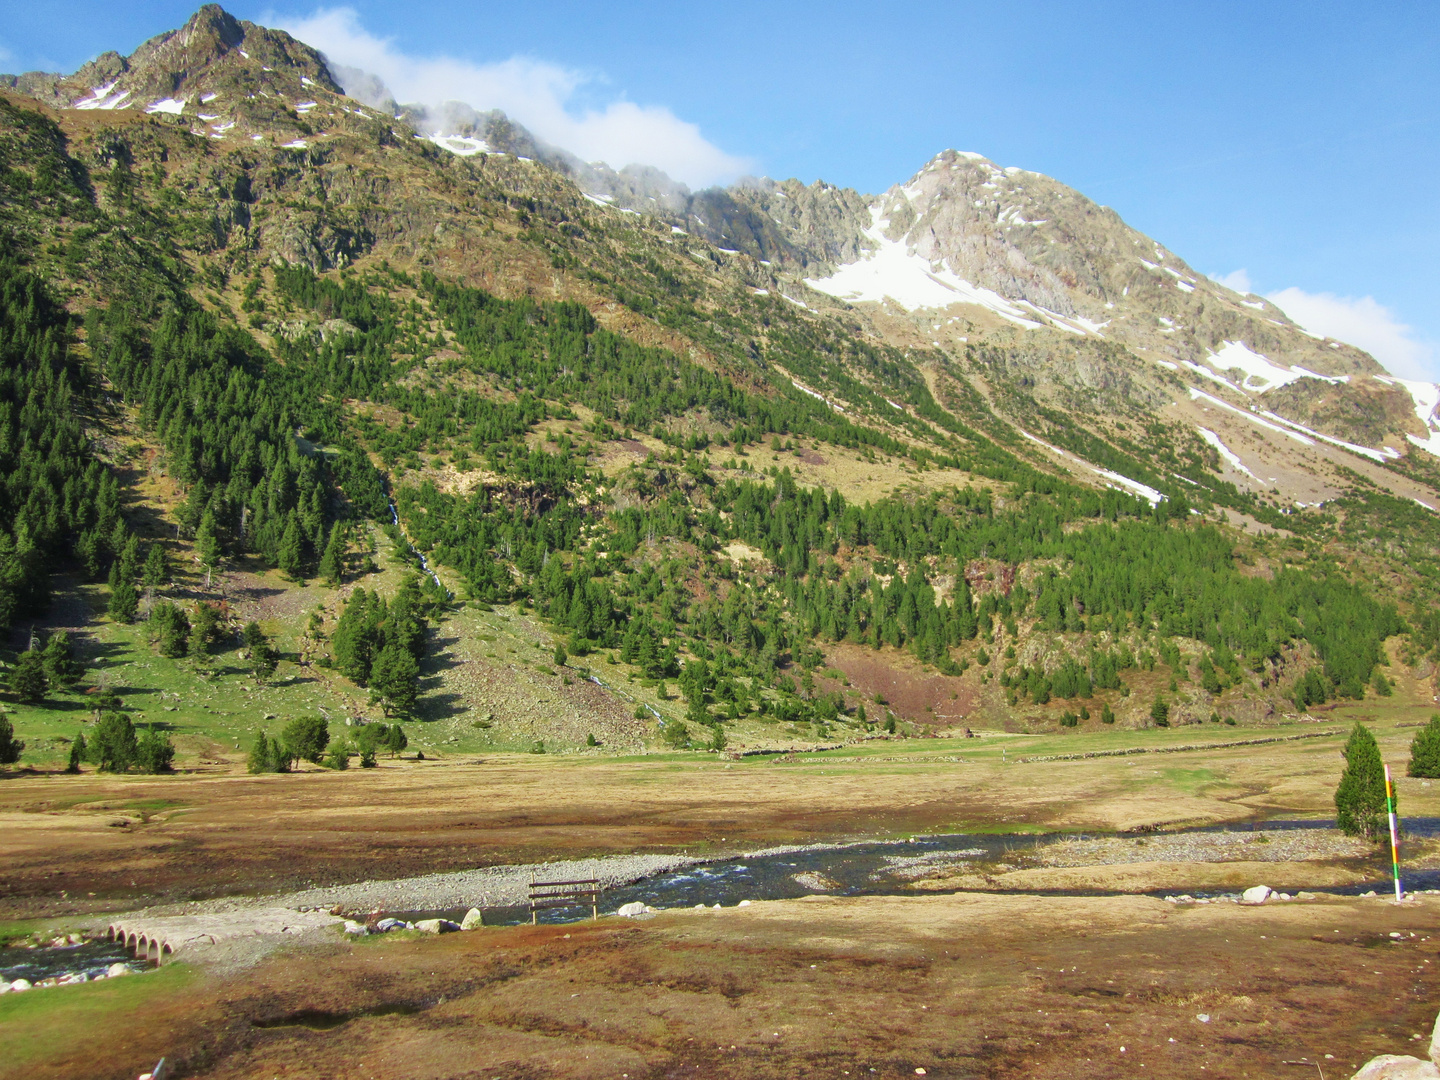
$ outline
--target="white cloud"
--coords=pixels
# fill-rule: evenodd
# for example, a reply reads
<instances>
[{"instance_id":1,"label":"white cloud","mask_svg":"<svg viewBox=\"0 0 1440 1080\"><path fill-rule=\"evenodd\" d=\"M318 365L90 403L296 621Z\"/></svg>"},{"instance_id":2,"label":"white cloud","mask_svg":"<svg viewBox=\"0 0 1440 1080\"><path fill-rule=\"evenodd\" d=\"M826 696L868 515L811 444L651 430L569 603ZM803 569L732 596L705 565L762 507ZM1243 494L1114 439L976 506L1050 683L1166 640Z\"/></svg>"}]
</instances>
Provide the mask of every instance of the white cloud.
<instances>
[{"instance_id":1,"label":"white cloud","mask_svg":"<svg viewBox=\"0 0 1440 1080\"><path fill-rule=\"evenodd\" d=\"M1267 298L1285 311L1296 323L1313 333L1320 334L1354 345L1368 352L1393 374L1407 378L1434 381L1437 377L1437 356L1432 344L1415 339L1411 327L1400 322L1394 313L1371 297L1354 298L1325 293L1309 293L1295 286L1267 294Z\"/></svg>"},{"instance_id":2,"label":"white cloud","mask_svg":"<svg viewBox=\"0 0 1440 1080\"><path fill-rule=\"evenodd\" d=\"M604 161L618 169L630 164L652 165L696 188L727 182L751 170L751 162L726 153L705 139L696 124L681 120L664 106L644 106L623 100L611 102L600 109L572 107L575 92L594 79L576 71L533 58L515 57L500 62L482 63L451 57L415 57L399 50L392 39L377 38L365 30L353 8L323 9L304 19L267 16L266 20L316 48L337 64L358 68L381 78L399 102L434 106L457 100L480 110L499 109L548 142L568 150L587 161Z\"/></svg>"},{"instance_id":3,"label":"white cloud","mask_svg":"<svg viewBox=\"0 0 1440 1080\"><path fill-rule=\"evenodd\" d=\"M1253 284L1246 270L1241 268L1224 275L1209 275L1213 281L1242 295L1248 295L1252 292Z\"/></svg>"}]
</instances>

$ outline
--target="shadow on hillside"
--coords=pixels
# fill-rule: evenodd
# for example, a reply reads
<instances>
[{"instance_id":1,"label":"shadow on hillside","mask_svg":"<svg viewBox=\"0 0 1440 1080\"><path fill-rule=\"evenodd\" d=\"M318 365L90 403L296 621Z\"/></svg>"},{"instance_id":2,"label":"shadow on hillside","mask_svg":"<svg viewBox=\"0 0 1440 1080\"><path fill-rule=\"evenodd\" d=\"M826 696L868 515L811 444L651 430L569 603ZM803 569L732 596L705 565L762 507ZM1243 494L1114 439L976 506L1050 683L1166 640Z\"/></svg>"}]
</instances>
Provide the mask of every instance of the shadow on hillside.
<instances>
[{"instance_id":1,"label":"shadow on hillside","mask_svg":"<svg viewBox=\"0 0 1440 1080\"><path fill-rule=\"evenodd\" d=\"M426 679L420 683L423 696L416 703L416 718L424 722L431 722L456 716L468 709L468 705L464 705L462 696L453 692L439 693L426 693ZM433 680L437 685L439 680Z\"/></svg>"}]
</instances>

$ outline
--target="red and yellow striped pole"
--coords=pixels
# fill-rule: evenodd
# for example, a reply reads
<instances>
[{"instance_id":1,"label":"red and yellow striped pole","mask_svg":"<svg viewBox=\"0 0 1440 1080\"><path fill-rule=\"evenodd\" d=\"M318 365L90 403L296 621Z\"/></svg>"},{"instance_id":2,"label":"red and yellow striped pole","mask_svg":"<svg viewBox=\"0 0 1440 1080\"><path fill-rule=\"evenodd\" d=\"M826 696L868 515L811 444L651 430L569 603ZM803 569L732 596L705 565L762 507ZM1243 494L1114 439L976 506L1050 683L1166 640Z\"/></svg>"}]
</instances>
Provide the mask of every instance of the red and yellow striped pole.
<instances>
[{"instance_id":1,"label":"red and yellow striped pole","mask_svg":"<svg viewBox=\"0 0 1440 1080\"><path fill-rule=\"evenodd\" d=\"M1392 854L1392 870L1394 882L1395 898L1397 902L1401 902L1403 898L1402 888L1398 865L1398 846L1395 801L1389 767L1387 763L1384 767L1388 819Z\"/></svg>"}]
</instances>

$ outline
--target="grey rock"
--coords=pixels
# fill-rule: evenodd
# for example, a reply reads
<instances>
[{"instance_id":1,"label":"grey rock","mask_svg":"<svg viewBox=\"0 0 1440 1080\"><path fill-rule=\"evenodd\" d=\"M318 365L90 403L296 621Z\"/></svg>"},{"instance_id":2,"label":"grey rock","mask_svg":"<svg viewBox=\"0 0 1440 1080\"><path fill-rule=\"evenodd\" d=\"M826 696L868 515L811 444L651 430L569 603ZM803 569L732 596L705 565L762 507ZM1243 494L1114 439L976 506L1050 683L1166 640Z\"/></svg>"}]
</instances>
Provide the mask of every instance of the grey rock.
<instances>
[{"instance_id":1,"label":"grey rock","mask_svg":"<svg viewBox=\"0 0 1440 1080\"><path fill-rule=\"evenodd\" d=\"M1244 890L1241 896L1240 903L1247 905L1259 905L1265 903L1273 893L1269 886L1259 885Z\"/></svg>"},{"instance_id":2,"label":"grey rock","mask_svg":"<svg viewBox=\"0 0 1440 1080\"><path fill-rule=\"evenodd\" d=\"M637 901L624 904L617 911L617 915L624 917L632 917L646 913L647 908L645 904Z\"/></svg>"},{"instance_id":3,"label":"grey rock","mask_svg":"<svg viewBox=\"0 0 1440 1080\"><path fill-rule=\"evenodd\" d=\"M1352 1080L1440 1080L1440 1070L1433 1062L1405 1055L1381 1055L1370 1060L1353 1076Z\"/></svg>"},{"instance_id":4,"label":"grey rock","mask_svg":"<svg viewBox=\"0 0 1440 1080\"><path fill-rule=\"evenodd\" d=\"M417 921L414 925L414 929L431 934L442 934L460 930L461 926L453 921L437 918Z\"/></svg>"},{"instance_id":5,"label":"grey rock","mask_svg":"<svg viewBox=\"0 0 1440 1080\"><path fill-rule=\"evenodd\" d=\"M472 907L466 914L460 924L461 929L467 931L475 929L484 925L482 912L477 908Z\"/></svg>"}]
</instances>

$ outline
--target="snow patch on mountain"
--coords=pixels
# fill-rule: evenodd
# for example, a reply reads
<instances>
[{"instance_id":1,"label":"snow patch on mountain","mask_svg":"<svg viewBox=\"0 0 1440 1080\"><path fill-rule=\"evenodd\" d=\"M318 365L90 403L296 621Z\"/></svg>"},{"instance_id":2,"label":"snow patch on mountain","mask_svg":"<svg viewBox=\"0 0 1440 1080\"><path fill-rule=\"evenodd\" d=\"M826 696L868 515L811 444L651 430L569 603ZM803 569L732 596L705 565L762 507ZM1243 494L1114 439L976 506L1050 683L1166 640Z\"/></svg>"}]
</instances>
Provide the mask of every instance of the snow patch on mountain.
<instances>
[{"instance_id":1,"label":"snow patch on mountain","mask_svg":"<svg viewBox=\"0 0 1440 1080\"><path fill-rule=\"evenodd\" d=\"M1101 468L1073 454L1054 446L1018 427L1017 431L1026 438L1038 444L1061 458L1068 458L1082 465L1109 482L1109 486L1121 490L1127 490L1147 500L1153 508L1168 496L1142 483L1107 469Z\"/></svg>"},{"instance_id":2,"label":"snow patch on mountain","mask_svg":"<svg viewBox=\"0 0 1440 1080\"><path fill-rule=\"evenodd\" d=\"M493 152L484 140L466 136L433 134L425 138L435 145L457 156L464 157L472 156L476 154Z\"/></svg>"},{"instance_id":3,"label":"snow patch on mountain","mask_svg":"<svg viewBox=\"0 0 1440 1080\"><path fill-rule=\"evenodd\" d=\"M1215 369L1222 372L1238 369L1244 373L1242 387L1246 389L1269 389L1286 385L1303 377L1290 370L1271 363L1268 358L1250 349L1242 342L1226 340L1218 351L1211 351L1206 361Z\"/></svg>"},{"instance_id":4,"label":"snow patch on mountain","mask_svg":"<svg viewBox=\"0 0 1440 1080\"><path fill-rule=\"evenodd\" d=\"M1216 433L1206 428L1200 427L1198 431L1204 441L1216 449L1219 454L1235 471L1243 473L1258 481L1258 477L1248 468L1238 456L1226 446Z\"/></svg>"},{"instance_id":5,"label":"snow patch on mountain","mask_svg":"<svg viewBox=\"0 0 1440 1080\"><path fill-rule=\"evenodd\" d=\"M1436 427L1435 411L1440 402L1440 385L1433 383L1416 381L1384 376L1375 376L1376 380L1388 385L1399 385L1409 392L1414 403L1416 415L1424 425L1432 429Z\"/></svg>"},{"instance_id":6,"label":"snow patch on mountain","mask_svg":"<svg viewBox=\"0 0 1440 1080\"><path fill-rule=\"evenodd\" d=\"M1261 410L1261 415L1295 429L1315 439L1320 440L1369 458L1379 463L1401 456L1395 451L1386 452L1365 447L1327 435L1267 410Z\"/></svg>"},{"instance_id":7,"label":"snow patch on mountain","mask_svg":"<svg viewBox=\"0 0 1440 1080\"><path fill-rule=\"evenodd\" d=\"M91 97L76 102L72 108L84 110L112 110L120 107L126 98L130 97L132 91L126 90L111 95L118 83L112 82L106 86L94 88Z\"/></svg>"},{"instance_id":8,"label":"snow patch on mountain","mask_svg":"<svg viewBox=\"0 0 1440 1080\"><path fill-rule=\"evenodd\" d=\"M874 250L859 261L842 266L830 278L806 279L806 284L819 291L850 302L882 302L888 298L910 312L920 308L946 307L956 303L977 304L1026 329L1038 329L1043 325L1028 317L1025 311L993 291L972 284L945 268L935 269L929 261L910 252L905 242L890 240L882 232L879 206L871 209L872 226L863 233L875 246Z\"/></svg>"},{"instance_id":9,"label":"snow patch on mountain","mask_svg":"<svg viewBox=\"0 0 1440 1080\"><path fill-rule=\"evenodd\" d=\"M1313 440L1297 432L1276 424L1271 423L1245 410L1230 404L1193 386L1187 388L1192 400L1203 400L1212 405L1219 407L1242 417L1261 427L1286 436L1306 446L1315 445Z\"/></svg>"}]
</instances>

